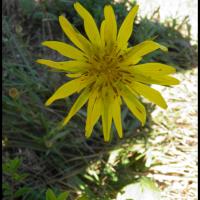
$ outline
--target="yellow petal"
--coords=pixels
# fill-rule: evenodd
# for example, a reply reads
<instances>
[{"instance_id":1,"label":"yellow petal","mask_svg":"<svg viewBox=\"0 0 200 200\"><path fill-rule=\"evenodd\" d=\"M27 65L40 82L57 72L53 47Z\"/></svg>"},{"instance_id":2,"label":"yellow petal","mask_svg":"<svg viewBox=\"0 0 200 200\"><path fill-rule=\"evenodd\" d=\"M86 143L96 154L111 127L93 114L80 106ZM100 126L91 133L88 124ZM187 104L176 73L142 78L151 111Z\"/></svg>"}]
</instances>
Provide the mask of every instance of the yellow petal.
<instances>
[{"instance_id":1,"label":"yellow petal","mask_svg":"<svg viewBox=\"0 0 200 200\"><path fill-rule=\"evenodd\" d=\"M110 139L110 135L112 120L112 116L111 103L109 98L106 98L102 100L102 123L103 129L104 141L108 142Z\"/></svg>"},{"instance_id":2,"label":"yellow petal","mask_svg":"<svg viewBox=\"0 0 200 200\"><path fill-rule=\"evenodd\" d=\"M102 103L101 105L101 99L99 98L97 98L97 92L94 92L90 97L88 102L87 113L86 125L85 130L85 134L88 139L91 135L93 128L95 124L98 120L101 114L101 109L102 111L101 107Z\"/></svg>"},{"instance_id":3,"label":"yellow petal","mask_svg":"<svg viewBox=\"0 0 200 200\"><path fill-rule=\"evenodd\" d=\"M116 97L113 102L112 107L112 114L116 129L117 129L118 134L121 139L123 135L122 129L121 114L120 104L119 99L120 98Z\"/></svg>"},{"instance_id":4,"label":"yellow petal","mask_svg":"<svg viewBox=\"0 0 200 200\"><path fill-rule=\"evenodd\" d=\"M72 78L76 78L81 76L83 74L79 73L74 73L70 74L66 74L67 77Z\"/></svg>"},{"instance_id":5,"label":"yellow petal","mask_svg":"<svg viewBox=\"0 0 200 200\"><path fill-rule=\"evenodd\" d=\"M139 7L138 5L137 5L133 7L126 17L121 26L119 30L118 36L117 38L118 46L123 49L126 48L127 44L128 41L132 33L133 29L133 25L134 19L136 15L137 11Z\"/></svg>"},{"instance_id":6,"label":"yellow petal","mask_svg":"<svg viewBox=\"0 0 200 200\"><path fill-rule=\"evenodd\" d=\"M79 3L78 2L74 4L74 7L75 9L82 18L83 18L84 22L84 27L87 35L90 40L93 44L98 44L96 45L101 46L101 41L99 32L96 24L93 18L89 12Z\"/></svg>"},{"instance_id":7,"label":"yellow petal","mask_svg":"<svg viewBox=\"0 0 200 200\"><path fill-rule=\"evenodd\" d=\"M80 95L76 101L73 105L71 109L70 110L69 114L67 116L64 120L63 125L66 125L71 118L77 113L86 102L88 100L90 92L90 89L88 88L86 88Z\"/></svg>"},{"instance_id":8,"label":"yellow petal","mask_svg":"<svg viewBox=\"0 0 200 200\"><path fill-rule=\"evenodd\" d=\"M54 102L54 101L59 99L66 98L76 92L82 89L88 85L89 83L90 82L85 82L80 78L73 80L66 83L56 90L56 92L46 101L45 105L48 106Z\"/></svg>"},{"instance_id":9,"label":"yellow petal","mask_svg":"<svg viewBox=\"0 0 200 200\"><path fill-rule=\"evenodd\" d=\"M131 86L135 91L146 98L150 101L156 104L162 108L166 109L167 107L167 105L165 101L161 95L158 91L152 88L151 88L148 86L135 81L135 82L132 83Z\"/></svg>"},{"instance_id":10,"label":"yellow petal","mask_svg":"<svg viewBox=\"0 0 200 200\"><path fill-rule=\"evenodd\" d=\"M167 48L162 45L159 44L153 41L148 40L146 41L145 41L131 48L126 56L126 62L128 62L130 60L138 59L138 57L141 57L156 50L160 48L161 50L166 51L167 51Z\"/></svg>"},{"instance_id":11,"label":"yellow petal","mask_svg":"<svg viewBox=\"0 0 200 200\"><path fill-rule=\"evenodd\" d=\"M135 72L133 76L134 76L134 80L144 83L150 84L167 85L176 85L180 83L181 82L177 79L173 77L166 75L154 75L152 74L148 75L141 73Z\"/></svg>"},{"instance_id":12,"label":"yellow petal","mask_svg":"<svg viewBox=\"0 0 200 200\"><path fill-rule=\"evenodd\" d=\"M100 30L100 34L103 47L105 44L105 20L103 20L101 24Z\"/></svg>"},{"instance_id":13,"label":"yellow petal","mask_svg":"<svg viewBox=\"0 0 200 200\"><path fill-rule=\"evenodd\" d=\"M124 56L123 60L120 64L120 66L127 68L125 67L130 66L132 66L136 64L142 60L142 57L137 56L136 58L135 56L133 60L132 57L128 57Z\"/></svg>"},{"instance_id":14,"label":"yellow petal","mask_svg":"<svg viewBox=\"0 0 200 200\"><path fill-rule=\"evenodd\" d=\"M181 82L177 79L171 76L166 76L168 75L164 76L157 76L153 77L154 81L161 85L176 85L180 83Z\"/></svg>"},{"instance_id":15,"label":"yellow petal","mask_svg":"<svg viewBox=\"0 0 200 200\"><path fill-rule=\"evenodd\" d=\"M82 44L78 37L77 33L73 26L64 16L60 16L59 19L60 24L64 32L73 43L79 48L84 51L85 51L87 47L85 47L83 43Z\"/></svg>"},{"instance_id":16,"label":"yellow petal","mask_svg":"<svg viewBox=\"0 0 200 200\"><path fill-rule=\"evenodd\" d=\"M142 74L142 73L146 74L150 74L152 77L152 74L157 75L165 75L173 73L175 73L176 69L168 65L163 64L159 63L145 63L147 64L142 64L133 66L131 69L131 70L134 75L135 71L137 74L137 72Z\"/></svg>"},{"instance_id":17,"label":"yellow petal","mask_svg":"<svg viewBox=\"0 0 200 200\"><path fill-rule=\"evenodd\" d=\"M79 72L86 71L90 65L84 62L78 61L71 61L57 62L50 60L40 59L39 58L36 62L40 64L43 64L55 69L62 70L70 72Z\"/></svg>"},{"instance_id":18,"label":"yellow petal","mask_svg":"<svg viewBox=\"0 0 200 200\"><path fill-rule=\"evenodd\" d=\"M116 41L117 31L117 25L114 11L113 10L112 6L105 6L104 8L105 24L105 34L104 32L105 36L106 42L112 42L112 43Z\"/></svg>"},{"instance_id":19,"label":"yellow petal","mask_svg":"<svg viewBox=\"0 0 200 200\"><path fill-rule=\"evenodd\" d=\"M144 107L138 100L128 87L124 87L122 91L121 90L123 98L128 107L135 117L140 120L143 126L144 126L146 119L146 112Z\"/></svg>"},{"instance_id":20,"label":"yellow petal","mask_svg":"<svg viewBox=\"0 0 200 200\"><path fill-rule=\"evenodd\" d=\"M82 34L78 33L77 32L77 36L80 42L83 44L84 48L84 52L88 53L86 54L89 55L91 54L92 45L91 44Z\"/></svg>"},{"instance_id":21,"label":"yellow petal","mask_svg":"<svg viewBox=\"0 0 200 200\"><path fill-rule=\"evenodd\" d=\"M56 41L46 41L41 44L50 48L67 57L74 59L81 60L85 60L84 55L81 51L74 47L65 43Z\"/></svg>"}]
</instances>

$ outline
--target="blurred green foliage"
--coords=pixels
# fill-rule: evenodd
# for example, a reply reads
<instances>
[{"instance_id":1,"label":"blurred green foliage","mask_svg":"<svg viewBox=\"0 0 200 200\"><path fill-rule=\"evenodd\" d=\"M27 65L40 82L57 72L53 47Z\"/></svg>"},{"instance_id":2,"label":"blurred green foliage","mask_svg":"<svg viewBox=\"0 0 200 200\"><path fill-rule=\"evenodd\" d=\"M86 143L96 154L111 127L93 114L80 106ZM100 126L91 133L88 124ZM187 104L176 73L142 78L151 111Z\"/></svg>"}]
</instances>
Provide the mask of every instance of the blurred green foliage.
<instances>
[{"instance_id":1,"label":"blurred green foliage","mask_svg":"<svg viewBox=\"0 0 200 200\"><path fill-rule=\"evenodd\" d=\"M45 199L45 193L50 198L60 194L67 198L67 194L61 191L69 191L68 199L85 199L104 200L115 199L121 188L138 180L138 172L145 172L149 167L146 163L148 159L146 142L151 128L151 118L150 114L146 125L141 131L139 122L129 113L127 108L123 107L122 119L125 136L122 140L118 140L117 134L113 134L112 142L104 144L100 122L95 126L93 136L87 141L84 136L84 131L86 112L84 107L63 130L58 127L59 123L64 117L74 101L74 96L66 100L58 101L50 107L44 107L44 102L60 84L68 80L59 72L54 72L35 63L38 58L50 57L59 60L63 58L51 51L41 47L40 43L45 40L58 40L63 41L67 40L58 24L58 16L63 14L84 34L82 21L75 12L73 8L74 0L15 0L7 1L3 0L3 6L2 36L3 46L3 92L2 96L3 106L3 134L2 138L3 153L15 158L10 160L5 156L3 163L4 180L3 185L4 199L12 199L21 198L26 200ZM162 24L155 20L144 17L138 19L135 25L133 34L130 40L132 46L144 40L156 37L155 40L169 47L169 54L157 51L147 56L143 61L158 61L173 65L179 70L185 70L196 65L196 47L190 44L190 29L187 20L180 24L174 19ZM127 13L127 4L132 7L136 2L131 3L126 0L116 4L111 0L94 1L86 0L79 0L94 16L98 25L103 18L103 7L107 4L113 4L119 26ZM188 33L184 37L180 32L181 26L188 26ZM154 109L153 105L145 103L149 113ZM49 187L53 189L46 192ZM112 133L116 132L113 127Z\"/></svg>"},{"instance_id":2,"label":"blurred green foliage","mask_svg":"<svg viewBox=\"0 0 200 200\"><path fill-rule=\"evenodd\" d=\"M69 193L68 192L64 192L60 194L56 197L56 196L52 190L50 189L49 188L46 192L46 200L67 200Z\"/></svg>"},{"instance_id":3,"label":"blurred green foliage","mask_svg":"<svg viewBox=\"0 0 200 200\"><path fill-rule=\"evenodd\" d=\"M23 196L28 192L32 189L26 186L21 184L27 179L28 174L20 171L19 169L21 165L21 158L20 160L17 156L16 158L7 160L3 164L2 166L3 170L3 181L2 185L3 191L4 199L15 199Z\"/></svg>"}]
</instances>

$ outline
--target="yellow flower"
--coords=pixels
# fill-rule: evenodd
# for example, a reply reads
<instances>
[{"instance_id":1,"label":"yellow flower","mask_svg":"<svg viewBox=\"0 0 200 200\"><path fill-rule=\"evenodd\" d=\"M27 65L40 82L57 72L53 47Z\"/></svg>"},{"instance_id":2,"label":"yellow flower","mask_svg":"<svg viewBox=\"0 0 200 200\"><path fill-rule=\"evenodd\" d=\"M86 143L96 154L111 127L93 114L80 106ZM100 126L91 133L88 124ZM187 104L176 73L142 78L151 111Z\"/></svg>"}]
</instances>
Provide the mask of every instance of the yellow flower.
<instances>
[{"instance_id":1,"label":"yellow flower","mask_svg":"<svg viewBox=\"0 0 200 200\"><path fill-rule=\"evenodd\" d=\"M68 97L76 92L80 94L64 121L62 125L66 125L71 118L75 115L82 106L88 102L87 109L87 117L86 121L85 134L87 138L91 135L94 126L100 117L102 118L103 133L105 141L109 141L112 121L113 120L120 139L123 135L121 119L121 109L122 99L136 118L144 125L146 120L146 113L145 108L138 100L139 95L143 96L152 102L163 108L167 108L166 102L159 92L149 87L147 84L172 85L178 84L180 81L168 75L175 72L174 67L159 63L136 64L141 60L143 56L158 49L167 51L167 48L151 40L145 41L133 47L128 47L128 41L133 30L133 23L138 9L138 5L132 8L118 30L114 12L111 6L105 6L104 11L105 20L103 20L99 31L93 18L89 12L79 3L74 4L75 9L83 20L87 38L80 34L64 16L59 17L60 24L64 32L76 47L70 45L62 42L54 41L46 41L41 44L50 48L71 59L70 61L57 62L49 60L39 59L37 62L59 70L65 71L72 80L61 86L47 101L45 106L48 106L56 100Z\"/></svg>"}]
</instances>

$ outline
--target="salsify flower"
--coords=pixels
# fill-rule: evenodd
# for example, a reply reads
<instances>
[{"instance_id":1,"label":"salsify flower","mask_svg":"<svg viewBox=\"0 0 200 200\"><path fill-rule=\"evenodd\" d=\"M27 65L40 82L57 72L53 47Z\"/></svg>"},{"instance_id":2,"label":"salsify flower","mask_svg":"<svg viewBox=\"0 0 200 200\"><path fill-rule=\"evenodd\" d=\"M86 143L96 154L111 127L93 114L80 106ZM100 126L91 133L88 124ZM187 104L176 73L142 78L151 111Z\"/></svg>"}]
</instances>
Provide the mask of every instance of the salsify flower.
<instances>
[{"instance_id":1,"label":"salsify flower","mask_svg":"<svg viewBox=\"0 0 200 200\"><path fill-rule=\"evenodd\" d=\"M64 120L63 125L66 125L70 119L74 116L83 105L87 103L87 116L85 130L86 138L90 137L94 126L101 116L102 121L104 140L109 142L112 120L113 120L120 139L123 135L121 117L121 111L122 99L136 118L144 125L146 118L146 113L145 108L138 99L141 95L162 108L166 109L167 105L160 93L154 89L148 86L149 84L170 85L176 85L180 81L168 75L176 72L173 67L163 64L154 62L143 64L138 64L142 57L151 52L160 49L167 52L167 48L151 40L147 40L133 47L128 47L128 42L133 30L133 23L138 9L138 5L134 6L127 15L119 29L118 29L115 15L113 9L110 5L106 5L104 9L104 14L105 18L102 22L99 31L94 19L88 11L79 3L75 3L74 8L83 20L86 34L88 38L84 37L63 15L58 18L63 31L75 46L70 45L59 41L46 41L41 44L46 46L71 59L67 61L57 62L50 60L39 59L37 62L59 70L65 71L72 80L61 86L46 102L47 107L56 100L68 97L75 93L81 93L75 102L68 114Z\"/></svg>"}]
</instances>

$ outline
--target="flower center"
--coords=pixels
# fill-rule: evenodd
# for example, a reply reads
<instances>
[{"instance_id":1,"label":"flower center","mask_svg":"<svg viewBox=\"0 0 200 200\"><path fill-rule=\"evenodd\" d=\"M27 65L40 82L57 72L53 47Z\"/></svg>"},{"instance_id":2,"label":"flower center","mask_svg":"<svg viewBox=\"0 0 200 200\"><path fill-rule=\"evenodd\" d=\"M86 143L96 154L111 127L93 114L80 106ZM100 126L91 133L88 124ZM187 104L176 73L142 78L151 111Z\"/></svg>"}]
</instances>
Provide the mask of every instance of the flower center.
<instances>
[{"instance_id":1,"label":"flower center","mask_svg":"<svg viewBox=\"0 0 200 200\"><path fill-rule=\"evenodd\" d=\"M121 54L120 53L120 49L119 51L115 45L113 48L105 48L102 52L101 50L97 51L96 52L90 59L91 67L90 72L89 72L91 76L96 76L97 79L101 79L105 82L110 83L117 83L120 79L122 76L122 74L119 69L120 69L119 65L122 58Z\"/></svg>"},{"instance_id":2,"label":"flower center","mask_svg":"<svg viewBox=\"0 0 200 200\"><path fill-rule=\"evenodd\" d=\"M131 76L132 76L128 70L127 72L127 66L125 69L122 63L123 63L125 58L124 57L122 50L119 50L116 45L112 45L114 46L106 46L105 48L101 49L96 49L93 51L93 55L89 57L87 62L90 63L90 67L87 73L87 76L94 78L95 81L93 82L92 87L98 89L99 93L104 87L105 91L111 91L111 90L118 96L120 92L121 84L127 84L131 83Z\"/></svg>"}]
</instances>

